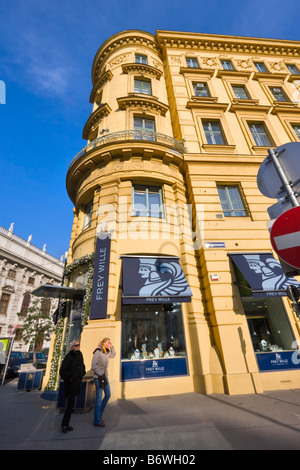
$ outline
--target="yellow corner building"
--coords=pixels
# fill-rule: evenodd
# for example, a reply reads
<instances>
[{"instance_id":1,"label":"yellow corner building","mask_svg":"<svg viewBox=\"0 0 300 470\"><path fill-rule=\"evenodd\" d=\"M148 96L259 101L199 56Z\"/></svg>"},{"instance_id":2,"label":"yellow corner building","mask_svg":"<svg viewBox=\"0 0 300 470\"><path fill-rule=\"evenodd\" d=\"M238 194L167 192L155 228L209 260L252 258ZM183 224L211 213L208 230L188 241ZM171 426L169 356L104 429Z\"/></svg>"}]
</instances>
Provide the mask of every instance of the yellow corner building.
<instances>
[{"instance_id":1,"label":"yellow corner building","mask_svg":"<svg viewBox=\"0 0 300 470\"><path fill-rule=\"evenodd\" d=\"M155 35L135 29L116 34L103 43L96 54L92 67L91 113L83 129L83 137L88 143L72 160L67 173L66 183L68 194L74 205L74 220L64 283L44 384L46 390L56 390L59 382L58 372L60 361L71 341L79 336L86 366L89 370L93 352L102 338L109 337L117 350L117 357L109 362L109 377L113 399L155 396L191 392L203 393L249 394L300 387L300 374L298 354L299 322L285 293L289 284L297 284L297 280L285 276L270 243L267 208L277 201L262 195L257 186L257 173L270 148L275 148L288 142L298 142L300 135L299 85L300 81L300 42L167 31L157 31Z\"/></svg>"}]
</instances>

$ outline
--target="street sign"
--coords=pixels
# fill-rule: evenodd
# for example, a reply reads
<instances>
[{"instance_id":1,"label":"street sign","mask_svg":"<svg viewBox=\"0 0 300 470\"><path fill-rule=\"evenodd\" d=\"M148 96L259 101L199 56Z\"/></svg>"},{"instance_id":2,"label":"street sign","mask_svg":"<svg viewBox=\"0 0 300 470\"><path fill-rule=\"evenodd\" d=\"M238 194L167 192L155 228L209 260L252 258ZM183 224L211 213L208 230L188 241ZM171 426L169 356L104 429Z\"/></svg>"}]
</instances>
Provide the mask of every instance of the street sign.
<instances>
[{"instance_id":1,"label":"street sign","mask_svg":"<svg viewBox=\"0 0 300 470\"><path fill-rule=\"evenodd\" d=\"M291 142L286 144L279 146L275 151L279 163L287 179L291 185L294 192L300 191L300 142ZM283 183L269 155L268 155L262 163L257 175L257 184L261 193L267 197L279 199L287 195L286 194L283 188Z\"/></svg>"},{"instance_id":2,"label":"street sign","mask_svg":"<svg viewBox=\"0 0 300 470\"><path fill-rule=\"evenodd\" d=\"M280 216L280 215L293 207L294 207L289 199L283 199L278 202L267 208L267 211L271 220L276 218ZM295 197L297 198L297 199L300 205L300 195Z\"/></svg>"},{"instance_id":3,"label":"street sign","mask_svg":"<svg viewBox=\"0 0 300 470\"><path fill-rule=\"evenodd\" d=\"M272 226L270 236L273 248L280 258L291 266L300 269L300 206L297 206L281 214L275 221Z\"/></svg>"}]
</instances>

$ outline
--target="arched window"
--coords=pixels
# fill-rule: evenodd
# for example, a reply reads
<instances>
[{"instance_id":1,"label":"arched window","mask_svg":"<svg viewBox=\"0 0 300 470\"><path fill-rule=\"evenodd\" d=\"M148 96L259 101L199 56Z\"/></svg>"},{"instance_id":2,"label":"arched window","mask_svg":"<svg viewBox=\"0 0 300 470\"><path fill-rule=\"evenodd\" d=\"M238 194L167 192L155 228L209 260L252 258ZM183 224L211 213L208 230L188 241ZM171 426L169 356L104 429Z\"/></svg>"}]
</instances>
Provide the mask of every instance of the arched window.
<instances>
[{"instance_id":1,"label":"arched window","mask_svg":"<svg viewBox=\"0 0 300 470\"><path fill-rule=\"evenodd\" d=\"M29 293L26 293L23 298L23 300L21 308L21 312L25 311L29 308L31 297Z\"/></svg>"}]
</instances>

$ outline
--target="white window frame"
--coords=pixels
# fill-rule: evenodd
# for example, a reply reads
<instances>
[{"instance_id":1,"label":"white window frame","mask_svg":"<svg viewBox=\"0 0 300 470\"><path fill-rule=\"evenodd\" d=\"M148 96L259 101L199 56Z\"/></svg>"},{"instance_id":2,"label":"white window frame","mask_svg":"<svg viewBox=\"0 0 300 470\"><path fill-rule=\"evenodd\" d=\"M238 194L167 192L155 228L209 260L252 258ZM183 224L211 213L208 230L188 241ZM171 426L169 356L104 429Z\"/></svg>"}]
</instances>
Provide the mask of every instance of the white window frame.
<instances>
[{"instance_id":1,"label":"white window frame","mask_svg":"<svg viewBox=\"0 0 300 470\"><path fill-rule=\"evenodd\" d=\"M262 147L267 147L265 146L271 147L274 145L271 137L264 122L256 121L247 121L247 124L250 131L250 133L255 143L255 146ZM262 126L263 130L263 132L261 132L257 129L255 128L253 133L250 126ZM267 137L267 142L263 144L262 137L262 136Z\"/></svg>"},{"instance_id":2,"label":"white window frame","mask_svg":"<svg viewBox=\"0 0 300 470\"><path fill-rule=\"evenodd\" d=\"M225 184L217 183L217 188L220 201L222 207L223 215L226 217L244 217L248 216L247 210L242 197L239 185L237 184ZM236 201L233 201L229 188L235 189L235 195ZM225 196L225 200L221 196L219 189L224 191ZM240 204L240 208L234 208L234 203ZM228 205L229 209L223 205L222 201L226 201L227 206Z\"/></svg>"},{"instance_id":3,"label":"white window frame","mask_svg":"<svg viewBox=\"0 0 300 470\"><path fill-rule=\"evenodd\" d=\"M163 218L164 216L163 206L162 189L161 187L151 186L146 185L132 184L132 216L137 217ZM149 204L149 195L151 192L159 195L159 210L151 210L151 206ZM145 194L145 205L139 209L139 204L135 202L135 194L138 192ZM143 209L145 213L139 214L143 211Z\"/></svg>"},{"instance_id":4,"label":"white window frame","mask_svg":"<svg viewBox=\"0 0 300 470\"><path fill-rule=\"evenodd\" d=\"M136 53L135 56L135 63L142 63L140 64L148 65L148 56L144 54L142 54Z\"/></svg>"},{"instance_id":5,"label":"white window frame","mask_svg":"<svg viewBox=\"0 0 300 470\"><path fill-rule=\"evenodd\" d=\"M91 226L93 210L93 200L89 201L85 206L84 211L84 217L82 230L85 230Z\"/></svg>"},{"instance_id":6,"label":"white window frame","mask_svg":"<svg viewBox=\"0 0 300 470\"><path fill-rule=\"evenodd\" d=\"M206 140L208 145L227 145L227 143L223 129L222 125L220 120L210 119L202 119L202 124ZM216 131L212 128L211 124L217 124L219 128L220 129ZM221 136L222 138L222 142L217 142L216 136ZM206 129L204 124L208 124L208 128Z\"/></svg>"},{"instance_id":7,"label":"white window frame","mask_svg":"<svg viewBox=\"0 0 300 470\"><path fill-rule=\"evenodd\" d=\"M134 93L138 93L143 94L152 95L152 91L151 80L144 80L140 78L135 77L134 80Z\"/></svg>"}]
</instances>

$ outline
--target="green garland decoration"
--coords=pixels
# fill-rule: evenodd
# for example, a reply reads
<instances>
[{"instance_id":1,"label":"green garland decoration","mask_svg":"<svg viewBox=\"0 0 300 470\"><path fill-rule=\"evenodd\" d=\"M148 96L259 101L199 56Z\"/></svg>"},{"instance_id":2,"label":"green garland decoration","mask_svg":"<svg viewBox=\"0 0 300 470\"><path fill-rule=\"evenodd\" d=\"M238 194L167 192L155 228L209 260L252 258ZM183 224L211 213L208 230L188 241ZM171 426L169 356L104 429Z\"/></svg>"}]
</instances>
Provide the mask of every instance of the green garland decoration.
<instances>
[{"instance_id":1,"label":"green garland decoration","mask_svg":"<svg viewBox=\"0 0 300 470\"><path fill-rule=\"evenodd\" d=\"M58 378L59 368L62 350L64 323L64 314L67 303L66 299L61 301L59 308L58 320L55 329L55 338L52 357L51 366L48 383L45 388L45 391L54 391L56 388ZM88 277L86 289L83 301L82 328L86 325L88 321L93 278L94 258L95 254L92 253L77 259L64 270L64 277L65 285L69 286L70 278L75 269L85 264L88 264ZM65 335L65 340L66 342L67 335Z\"/></svg>"}]
</instances>

